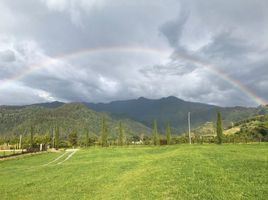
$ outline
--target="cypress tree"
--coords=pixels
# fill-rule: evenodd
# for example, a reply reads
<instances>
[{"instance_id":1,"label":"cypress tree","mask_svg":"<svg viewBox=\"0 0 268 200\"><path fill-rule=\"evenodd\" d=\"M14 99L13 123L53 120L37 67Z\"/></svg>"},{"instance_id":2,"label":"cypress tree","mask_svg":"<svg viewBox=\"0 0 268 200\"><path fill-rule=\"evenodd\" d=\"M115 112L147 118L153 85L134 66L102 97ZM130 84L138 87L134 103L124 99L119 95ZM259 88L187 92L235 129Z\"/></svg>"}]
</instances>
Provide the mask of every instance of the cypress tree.
<instances>
[{"instance_id":1,"label":"cypress tree","mask_svg":"<svg viewBox=\"0 0 268 200\"><path fill-rule=\"evenodd\" d=\"M34 144L33 136L34 132L33 126L31 126L30 129L30 147L33 148Z\"/></svg>"},{"instance_id":2,"label":"cypress tree","mask_svg":"<svg viewBox=\"0 0 268 200\"><path fill-rule=\"evenodd\" d=\"M59 147L59 133L60 135L59 131L59 127L57 126L55 129L55 148L58 149Z\"/></svg>"},{"instance_id":3,"label":"cypress tree","mask_svg":"<svg viewBox=\"0 0 268 200\"><path fill-rule=\"evenodd\" d=\"M108 146L108 129L106 123L105 117L103 117L102 120L101 135L101 143L103 147L106 146Z\"/></svg>"},{"instance_id":4,"label":"cypress tree","mask_svg":"<svg viewBox=\"0 0 268 200\"><path fill-rule=\"evenodd\" d=\"M170 145L171 143L171 130L169 122L166 128L166 136L167 144Z\"/></svg>"},{"instance_id":5,"label":"cypress tree","mask_svg":"<svg viewBox=\"0 0 268 200\"><path fill-rule=\"evenodd\" d=\"M119 132L118 145L122 146L124 143L124 136L122 124L120 121L119 126Z\"/></svg>"},{"instance_id":6,"label":"cypress tree","mask_svg":"<svg viewBox=\"0 0 268 200\"><path fill-rule=\"evenodd\" d=\"M221 114L219 111L217 114L216 133L217 131L217 142L218 144L222 144L222 135L223 137L222 122Z\"/></svg>"},{"instance_id":7,"label":"cypress tree","mask_svg":"<svg viewBox=\"0 0 268 200\"><path fill-rule=\"evenodd\" d=\"M52 128L49 130L51 131L50 134L51 138L50 136L51 140L50 143L51 141L51 147L54 148L55 148L55 143L54 138L55 140L54 133L54 129Z\"/></svg>"},{"instance_id":8,"label":"cypress tree","mask_svg":"<svg viewBox=\"0 0 268 200\"><path fill-rule=\"evenodd\" d=\"M153 133L152 137L153 139L153 143L154 145L158 145L159 144L158 131L157 126L157 122L158 121L154 120L153 127Z\"/></svg>"},{"instance_id":9,"label":"cypress tree","mask_svg":"<svg viewBox=\"0 0 268 200\"><path fill-rule=\"evenodd\" d=\"M87 127L85 130L85 146L88 147L89 145L89 131Z\"/></svg>"}]
</instances>

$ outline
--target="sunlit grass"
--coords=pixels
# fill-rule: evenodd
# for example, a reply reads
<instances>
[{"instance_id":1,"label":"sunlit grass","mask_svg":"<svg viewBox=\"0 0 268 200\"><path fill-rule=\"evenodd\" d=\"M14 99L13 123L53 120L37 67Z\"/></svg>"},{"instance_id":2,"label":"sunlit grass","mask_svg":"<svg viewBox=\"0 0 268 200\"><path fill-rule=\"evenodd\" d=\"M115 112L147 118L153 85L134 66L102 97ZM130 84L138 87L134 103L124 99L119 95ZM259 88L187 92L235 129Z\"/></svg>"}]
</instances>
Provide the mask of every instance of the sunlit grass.
<instances>
[{"instance_id":1,"label":"sunlit grass","mask_svg":"<svg viewBox=\"0 0 268 200\"><path fill-rule=\"evenodd\" d=\"M14 154L20 154L21 152L21 150L0 150L0 156L6 156Z\"/></svg>"},{"instance_id":2,"label":"sunlit grass","mask_svg":"<svg viewBox=\"0 0 268 200\"><path fill-rule=\"evenodd\" d=\"M60 165L52 164L43 166L63 153L48 153L12 160L0 161L0 189L1 199L113 199L229 199L268 199L268 182L267 178L268 170L268 144L252 144L250 145L223 145L219 146L215 145L181 145L161 147L145 147L101 148L95 148L79 151L67 161Z\"/></svg>"}]
</instances>

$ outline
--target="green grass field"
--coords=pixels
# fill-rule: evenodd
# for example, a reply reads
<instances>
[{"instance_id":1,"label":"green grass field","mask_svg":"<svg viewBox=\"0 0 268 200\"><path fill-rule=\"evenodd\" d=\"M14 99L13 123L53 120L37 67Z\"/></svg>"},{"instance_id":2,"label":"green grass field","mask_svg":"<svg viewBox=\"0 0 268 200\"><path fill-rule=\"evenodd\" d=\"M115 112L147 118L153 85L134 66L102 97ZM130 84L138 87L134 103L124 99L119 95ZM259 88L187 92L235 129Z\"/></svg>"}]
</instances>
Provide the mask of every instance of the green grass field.
<instances>
[{"instance_id":1,"label":"green grass field","mask_svg":"<svg viewBox=\"0 0 268 200\"><path fill-rule=\"evenodd\" d=\"M4 152L4 150L0 150L0 156L6 156L11 155L17 153L21 153L21 151L5 150Z\"/></svg>"},{"instance_id":2,"label":"green grass field","mask_svg":"<svg viewBox=\"0 0 268 200\"><path fill-rule=\"evenodd\" d=\"M6 156L12 154L14 152L6 151L0 151L0 156Z\"/></svg>"},{"instance_id":3,"label":"green grass field","mask_svg":"<svg viewBox=\"0 0 268 200\"><path fill-rule=\"evenodd\" d=\"M53 163L47 164L64 153L46 153L28 156L10 160L0 161L0 199L36 199L40 200L57 199L183 199L204 199L208 200L225 199L232 200L245 199L264 200L268 199L268 144L253 144L249 145L181 145L161 147L143 147L103 148L95 148L77 151L70 159L60 164L71 152L67 153L61 158Z\"/></svg>"}]
</instances>

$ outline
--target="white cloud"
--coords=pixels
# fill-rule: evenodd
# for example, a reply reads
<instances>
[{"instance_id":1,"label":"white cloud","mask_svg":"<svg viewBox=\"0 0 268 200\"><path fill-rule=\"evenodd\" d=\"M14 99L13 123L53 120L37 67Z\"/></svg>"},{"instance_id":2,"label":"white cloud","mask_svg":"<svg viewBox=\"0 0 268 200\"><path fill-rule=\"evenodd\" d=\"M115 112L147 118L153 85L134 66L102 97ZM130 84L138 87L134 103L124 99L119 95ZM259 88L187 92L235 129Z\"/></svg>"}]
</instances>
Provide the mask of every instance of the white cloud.
<instances>
[{"instance_id":1,"label":"white cloud","mask_svg":"<svg viewBox=\"0 0 268 200\"><path fill-rule=\"evenodd\" d=\"M67 13L70 17L71 21L76 25L81 27L84 26L83 22L83 15L91 11L92 8L97 9L101 8L104 4L105 1L103 0L42 0L42 1L50 10L59 12L63 12Z\"/></svg>"},{"instance_id":2,"label":"white cloud","mask_svg":"<svg viewBox=\"0 0 268 200\"><path fill-rule=\"evenodd\" d=\"M0 97L1 101L0 102L1 105L16 105L31 104L35 103L51 101L55 100L48 92L40 90L41 89L34 89L30 87L24 86L23 84L16 82L17 83L11 82L9 84L8 82L8 87L2 88L1 87Z\"/></svg>"},{"instance_id":3,"label":"white cloud","mask_svg":"<svg viewBox=\"0 0 268 200\"><path fill-rule=\"evenodd\" d=\"M52 100L77 101L91 101L95 102L134 98L141 96L155 98L172 95L189 100L226 105L256 105L247 96L205 68L197 64L196 60L205 63L211 64L217 69L223 71L236 80L242 83L263 98L268 98L265 87L268 74L267 65L267 52L268 29L266 25L268 21L267 1L261 0L254 1L208 0L204 1L180 0L129 1L121 0L108 1L102 0L35 0L23 1L17 0L11 1L5 0L0 2L0 104L7 103L29 103ZM81 54L75 53L85 49L92 49L87 53ZM110 51L93 51L99 48L110 48ZM65 55L73 53L78 56L69 57ZM137 51L131 51L131 47L135 47ZM166 52L173 54L170 58ZM175 57L176 53L183 55Z\"/></svg>"}]
</instances>

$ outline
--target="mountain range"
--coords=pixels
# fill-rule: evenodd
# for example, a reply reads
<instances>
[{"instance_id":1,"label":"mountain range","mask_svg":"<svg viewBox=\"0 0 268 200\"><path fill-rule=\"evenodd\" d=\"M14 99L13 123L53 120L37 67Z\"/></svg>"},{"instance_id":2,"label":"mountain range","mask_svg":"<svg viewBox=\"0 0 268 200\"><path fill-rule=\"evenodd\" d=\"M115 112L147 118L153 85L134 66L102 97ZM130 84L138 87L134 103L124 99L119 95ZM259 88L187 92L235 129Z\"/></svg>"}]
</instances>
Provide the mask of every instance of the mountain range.
<instances>
[{"instance_id":1,"label":"mountain range","mask_svg":"<svg viewBox=\"0 0 268 200\"><path fill-rule=\"evenodd\" d=\"M109 114L96 112L88 108L84 104L80 103L67 103L54 102L50 103L38 104L26 106L0 106L0 134L23 134L29 132L30 127L33 127L36 133L47 133L52 131L50 130L58 126L62 135L66 135L72 131L77 130L80 134L87 128L91 134L99 135L101 128L102 119L104 118L106 121L110 135L116 135L118 131L119 122L122 122L124 130L127 135L145 134L149 134L151 132L149 128L142 124L133 120L125 118L118 118L110 116Z\"/></svg>"},{"instance_id":2,"label":"mountain range","mask_svg":"<svg viewBox=\"0 0 268 200\"><path fill-rule=\"evenodd\" d=\"M255 107L223 107L201 103L184 101L176 97L171 96L159 99L149 99L142 97L136 99L119 101L115 101L108 103L65 103L56 101L54 102L35 104L22 106L0 106L0 134L25 131L29 126L34 125L40 131L44 131L55 125L61 126L65 132L73 128L80 130L86 127L93 133L98 134L100 130L100 123L103 116L107 119L110 128L115 135L119 120L125 124L127 134L133 135L142 133L146 134L150 133L153 121L156 120L158 123L159 132L163 133L168 122L172 128L173 133L179 134L185 132L188 126L187 121L188 112L191 112L191 124L193 128L197 127L207 122L215 122L218 110L222 113L224 127L229 126L236 122L261 114L267 114L267 107L263 106Z\"/></svg>"},{"instance_id":3,"label":"mountain range","mask_svg":"<svg viewBox=\"0 0 268 200\"><path fill-rule=\"evenodd\" d=\"M191 124L194 128L206 122L216 122L216 115L218 111L222 113L223 123L225 127L229 126L233 123L259 114L259 113L268 111L261 107L243 107L239 106L235 107L223 107L212 105L194 102L188 102L173 96L164 98L158 99L149 99L142 97L137 99L122 101L115 101L108 103L84 103L89 107L94 110L100 112L107 112L114 116L127 117L136 121L140 122L149 127L152 127L153 120L157 120L159 129L163 132L166 125L169 123L173 129L173 131L180 133L186 131L188 125L187 121L188 113L189 111L191 114Z\"/></svg>"}]
</instances>

